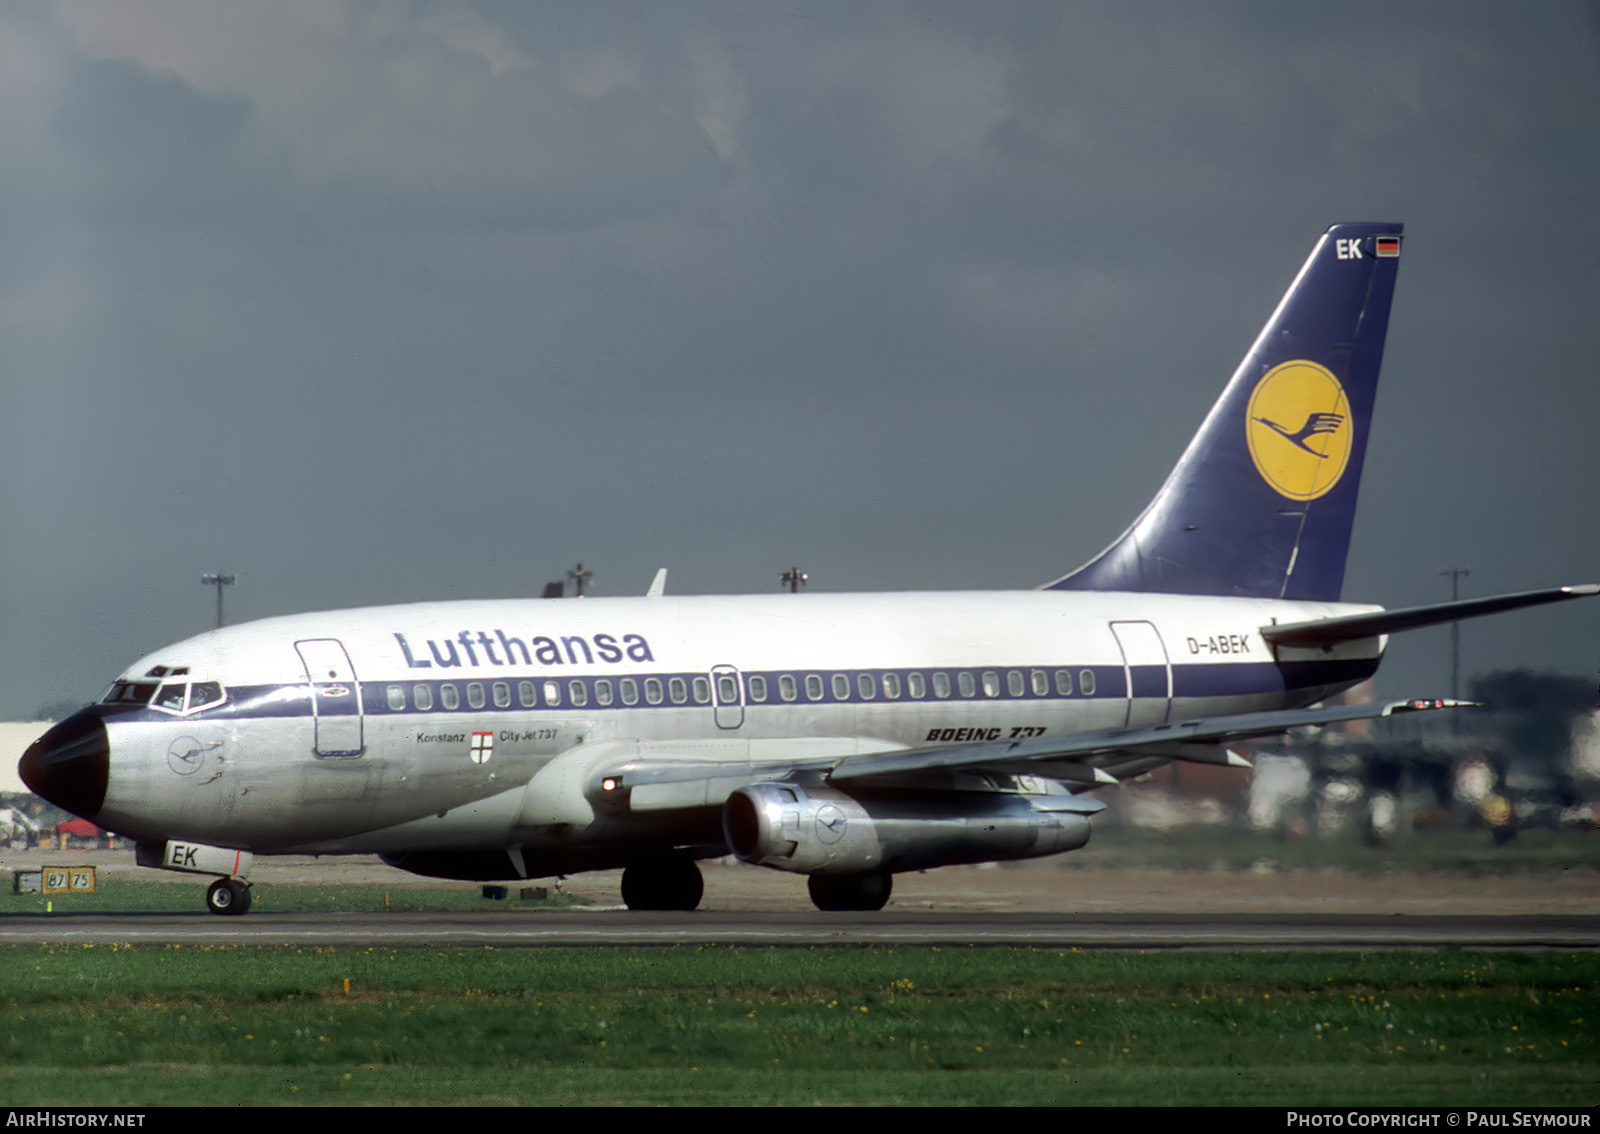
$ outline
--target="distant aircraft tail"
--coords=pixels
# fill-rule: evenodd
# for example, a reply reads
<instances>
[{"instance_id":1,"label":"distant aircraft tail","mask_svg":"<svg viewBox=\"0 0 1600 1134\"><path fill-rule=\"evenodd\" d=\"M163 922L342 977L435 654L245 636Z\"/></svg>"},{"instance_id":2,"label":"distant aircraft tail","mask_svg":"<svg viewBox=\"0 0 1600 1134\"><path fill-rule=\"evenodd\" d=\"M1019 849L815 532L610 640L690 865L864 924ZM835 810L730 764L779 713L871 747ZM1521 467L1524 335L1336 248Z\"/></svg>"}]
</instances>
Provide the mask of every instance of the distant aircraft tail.
<instances>
[{"instance_id":1,"label":"distant aircraft tail","mask_svg":"<svg viewBox=\"0 0 1600 1134\"><path fill-rule=\"evenodd\" d=\"M1348 223L1333 226L1324 234L1158 494L1130 529L1095 559L1045 589L1117 591L1337 600L1341 590L1399 259L1403 225L1390 223Z\"/></svg>"}]
</instances>

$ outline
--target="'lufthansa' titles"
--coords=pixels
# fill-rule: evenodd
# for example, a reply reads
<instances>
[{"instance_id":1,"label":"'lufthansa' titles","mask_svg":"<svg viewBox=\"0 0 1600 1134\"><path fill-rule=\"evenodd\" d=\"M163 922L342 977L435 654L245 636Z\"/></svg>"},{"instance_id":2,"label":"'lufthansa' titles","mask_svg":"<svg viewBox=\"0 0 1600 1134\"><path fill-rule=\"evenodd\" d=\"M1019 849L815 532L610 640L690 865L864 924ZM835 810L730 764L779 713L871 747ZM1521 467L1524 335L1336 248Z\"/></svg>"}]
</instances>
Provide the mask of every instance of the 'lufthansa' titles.
<instances>
[{"instance_id":1,"label":"'lufthansa' titles","mask_svg":"<svg viewBox=\"0 0 1600 1134\"><path fill-rule=\"evenodd\" d=\"M655 661L649 642L640 634L615 635L603 633L554 637L536 636L525 639L507 635L497 628L493 632L463 630L454 637L440 641L425 639L421 645L413 646L401 632L394 635L408 668L553 665L637 662Z\"/></svg>"}]
</instances>

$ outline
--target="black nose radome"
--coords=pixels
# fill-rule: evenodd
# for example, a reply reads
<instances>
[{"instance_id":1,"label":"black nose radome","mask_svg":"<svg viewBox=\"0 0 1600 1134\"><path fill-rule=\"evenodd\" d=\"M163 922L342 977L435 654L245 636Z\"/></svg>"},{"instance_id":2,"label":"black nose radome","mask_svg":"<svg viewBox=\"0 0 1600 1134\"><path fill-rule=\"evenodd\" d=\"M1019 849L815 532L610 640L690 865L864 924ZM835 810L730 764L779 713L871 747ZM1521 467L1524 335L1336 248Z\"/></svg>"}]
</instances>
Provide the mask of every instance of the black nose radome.
<instances>
[{"instance_id":1,"label":"black nose radome","mask_svg":"<svg viewBox=\"0 0 1600 1134\"><path fill-rule=\"evenodd\" d=\"M18 764L19 776L32 792L79 816L92 819L103 806L107 790L109 769L109 746L106 729L101 717L92 710L84 710L55 725L27 749Z\"/></svg>"}]
</instances>

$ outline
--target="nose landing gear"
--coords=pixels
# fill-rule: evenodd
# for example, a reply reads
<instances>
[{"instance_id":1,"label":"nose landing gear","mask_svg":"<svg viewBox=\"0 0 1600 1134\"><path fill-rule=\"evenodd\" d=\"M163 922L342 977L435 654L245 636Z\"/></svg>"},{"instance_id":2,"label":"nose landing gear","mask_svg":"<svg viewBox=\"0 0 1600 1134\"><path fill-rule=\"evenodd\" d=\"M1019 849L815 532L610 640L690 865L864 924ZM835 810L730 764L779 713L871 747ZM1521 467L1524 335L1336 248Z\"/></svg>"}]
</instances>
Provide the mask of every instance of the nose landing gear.
<instances>
[{"instance_id":1,"label":"nose landing gear","mask_svg":"<svg viewBox=\"0 0 1600 1134\"><path fill-rule=\"evenodd\" d=\"M208 889L206 897L207 908L212 914L227 915L242 915L251 908L251 888L248 884L237 878L225 877L216 880Z\"/></svg>"}]
</instances>

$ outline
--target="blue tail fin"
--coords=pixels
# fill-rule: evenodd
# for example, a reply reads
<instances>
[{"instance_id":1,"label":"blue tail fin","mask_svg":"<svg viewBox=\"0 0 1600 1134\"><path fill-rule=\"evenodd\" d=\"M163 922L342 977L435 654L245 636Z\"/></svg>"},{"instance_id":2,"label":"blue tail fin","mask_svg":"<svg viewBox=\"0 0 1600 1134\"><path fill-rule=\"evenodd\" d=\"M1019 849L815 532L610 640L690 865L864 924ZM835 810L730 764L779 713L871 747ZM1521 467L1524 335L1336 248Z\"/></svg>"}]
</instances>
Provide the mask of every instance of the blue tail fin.
<instances>
[{"instance_id":1,"label":"blue tail fin","mask_svg":"<svg viewBox=\"0 0 1600 1134\"><path fill-rule=\"evenodd\" d=\"M1387 222L1335 224L1324 234L1158 494L1131 528L1097 558L1046 588L1337 600L1340 595L1399 259L1402 225Z\"/></svg>"}]
</instances>

